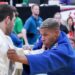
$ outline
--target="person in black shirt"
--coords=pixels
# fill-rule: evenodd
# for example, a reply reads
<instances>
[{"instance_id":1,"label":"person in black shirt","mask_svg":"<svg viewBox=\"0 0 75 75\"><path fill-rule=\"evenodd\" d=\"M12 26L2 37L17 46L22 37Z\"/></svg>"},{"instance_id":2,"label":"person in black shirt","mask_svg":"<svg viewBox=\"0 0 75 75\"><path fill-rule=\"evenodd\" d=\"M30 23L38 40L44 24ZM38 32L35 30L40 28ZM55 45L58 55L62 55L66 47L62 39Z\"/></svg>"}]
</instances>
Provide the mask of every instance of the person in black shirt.
<instances>
[{"instance_id":1,"label":"person in black shirt","mask_svg":"<svg viewBox=\"0 0 75 75\"><path fill-rule=\"evenodd\" d=\"M60 12L58 12L54 14L54 18L58 21L60 26L60 30L65 32L67 35L68 31L68 30L66 26L61 23L61 16Z\"/></svg>"}]
</instances>

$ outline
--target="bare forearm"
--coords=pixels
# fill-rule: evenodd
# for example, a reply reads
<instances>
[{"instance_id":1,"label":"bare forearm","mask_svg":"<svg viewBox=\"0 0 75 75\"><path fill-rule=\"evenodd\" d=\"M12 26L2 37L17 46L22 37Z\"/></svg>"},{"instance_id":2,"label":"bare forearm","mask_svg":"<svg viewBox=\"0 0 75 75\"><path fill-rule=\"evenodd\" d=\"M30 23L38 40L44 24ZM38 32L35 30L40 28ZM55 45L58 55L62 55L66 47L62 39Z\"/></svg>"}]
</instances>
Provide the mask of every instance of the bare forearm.
<instances>
[{"instance_id":1,"label":"bare forearm","mask_svg":"<svg viewBox=\"0 0 75 75\"><path fill-rule=\"evenodd\" d=\"M28 61L26 57L27 56L19 56L19 58L18 62L22 63L23 64L27 64L28 66Z\"/></svg>"},{"instance_id":2,"label":"bare forearm","mask_svg":"<svg viewBox=\"0 0 75 75\"><path fill-rule=\"evenodd\" d=\"M26 44L28 44L28 41L26 33L27 33L26 30L23 29L22 32L25 43Z\"/></svg>"},{"instance_id":3,"label":"bare forearm","mask_svg":"<svg viewBox=\"0 0 75 75\"><path fill-rule=\"evenodd\" d=\"M8 57L11 61L23 63L21 64L27 64L28 66L28 61L26 56L25 55L21 55L17 54L15 50L13 49L9 49L7 53Z\"/></svg>"},{"instance_id":4,"label":"bare forearm","mask_svg":"<svg viewBox=\"0 0 75 75\"><path fill-rule=\"evenodd\" d=\"M23 34L21 33L19 33L18 36L19 38L23 38Z\"/></svg>"},{"instance_id":5,"label":"bare forearm","mask_svg":"<svg viewBox=\"0 0 75 75\"><path fill-rule=\"evenodd\" d=\"M28 40L26 36L23 37L26 45L28 45Z\"/></svg>"}]
</instances>

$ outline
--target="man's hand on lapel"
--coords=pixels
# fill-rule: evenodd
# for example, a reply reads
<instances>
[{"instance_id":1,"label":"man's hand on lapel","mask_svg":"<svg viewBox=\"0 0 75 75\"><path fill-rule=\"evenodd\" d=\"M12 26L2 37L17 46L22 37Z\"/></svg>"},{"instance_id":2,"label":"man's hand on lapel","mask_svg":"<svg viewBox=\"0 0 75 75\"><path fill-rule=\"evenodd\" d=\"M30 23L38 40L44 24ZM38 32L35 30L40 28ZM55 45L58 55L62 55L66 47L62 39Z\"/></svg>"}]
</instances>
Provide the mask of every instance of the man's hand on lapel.
<instances>
[{"instance_id":1,"label":"man's hand on lapel","mask_svg":"<svg viewBox=\"0 0 75 75\"><path fill-rule=\"evenodd\" d=\"M15 61L19 61L19 56L14 49L9 49L7 53L8 58L12 61L17 62Z\"/></svg>"}]
</instances>

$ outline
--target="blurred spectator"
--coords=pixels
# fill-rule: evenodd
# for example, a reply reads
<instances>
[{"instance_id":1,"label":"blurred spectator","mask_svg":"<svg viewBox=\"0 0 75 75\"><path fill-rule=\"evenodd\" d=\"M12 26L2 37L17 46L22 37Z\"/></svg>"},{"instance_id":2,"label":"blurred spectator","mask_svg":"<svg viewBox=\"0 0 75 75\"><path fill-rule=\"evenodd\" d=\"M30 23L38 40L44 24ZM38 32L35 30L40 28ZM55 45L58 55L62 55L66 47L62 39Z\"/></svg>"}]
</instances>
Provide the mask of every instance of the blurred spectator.
<instances>
[{"instance_id":1,"label":"blurred spectator","mask_svg":"<svg viewBox=\"0 0 75 75\"><path fill-rule=\"evenodd\" d=\"M33 4L31 8L32 15L27 19L24 25L24 27L22 31L24 39L26 45L33 44L36 42L39 36L39 28L42 22L42 18L40 17L39 16L40 11L39 10L39 6L37 4Z\"/></svg>"},{"instance_id":2,"label":"blurred spectator","mask_svg":"<svg viewBox=\"0 0 75 75\"><path fill-rule=\"evenodd\" d=\"M19 15L16 14L16 17L14 27L14 32L17 34L21 33L23 27L23 23L21 18L17 16Z\"/></svg>"},{"instance_id":3,"label":"blurred spectator","mask_svg":"<svg viewBox=\"0 0 75 75\"><path fill-rule=\"evenodd\" d=\"M68 37L74 37L74 22L72 17L68 17L67 22L68 28L69 30Z\"/></svg>"},{"instance_id":4,"label":"blurred spectator","mask_svg":"<svg viewBox=\"0 0 75 75\"><path fill-rule=\"evenodd\" d=\"M15 19L14 26L10 35L11 38L13 42L16 47L22 47L23 45L23 40L19 39L23 36L22 35L21 33L23 26L22 20L18 17L18 13L16 8L14 6L13 9L14 9L16 18Z\"/></svg>"},{"instance_id":5,"label":"blurred spectator","mask_svg":"<svg viewBox=\"0 0 75 75\"><path fill-rule=\"evenodd\" d=\"M22 20L19 16L19 14L16 8L14 7L16 15L16 17L14 25L13 32L16 33L19 38L23 41L23 38L21 37L23 37L21 32L22 32L23 25L23 21Z\"/></svg>"},{"instance_id":6,"label":"blurred spectator","mask_svg":"<svg viewBox=\"0 0 75 75\"><path fill-rule=\"evenodd\" d=\"M69 38L70 40L70 42L74 50L75 50L75 38Z\"/></svg>"},{"instance_id":7,"label":"blurred spectator","mask_svg":"<svg viewBox=\"0 0 75 75\"><path fill-rule=\"evenodd\" d=\"M68 31L68 30L65 24L64 26L61 22L61 16L60 12L58 12L54 14L54 17L58 22L60 26L60 30L65 32L67 35Z\"/></svg>"}]
</instances>

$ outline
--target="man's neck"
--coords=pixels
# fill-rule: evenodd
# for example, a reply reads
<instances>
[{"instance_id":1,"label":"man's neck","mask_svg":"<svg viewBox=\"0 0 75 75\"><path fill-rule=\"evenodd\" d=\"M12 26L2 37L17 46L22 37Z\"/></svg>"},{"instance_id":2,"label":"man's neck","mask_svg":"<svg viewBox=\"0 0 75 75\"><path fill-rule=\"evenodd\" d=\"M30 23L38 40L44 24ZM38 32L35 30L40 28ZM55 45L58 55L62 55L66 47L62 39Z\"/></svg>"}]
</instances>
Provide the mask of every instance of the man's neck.
<instances>
[{"instance_id":1,"label":"man's neck","mask_svg":"<svg viewBox=\"0 0 75 75\"><path fill-rule=\"evenodd\" d=\"M3 27L5 27L3 22L1 22L0 24L0 28L5 34L5 28Z\"/></svg>"},{"instance_id":2,"label":"man's neck","mask_svg":"<svg viewBox=\"0 0 75 75\"><path fill-rule=\"evenodd\" d=\"M37 19L38 19L38 15L36 15L32 14L33 17Z\"/></svg>"}]
</instances>

